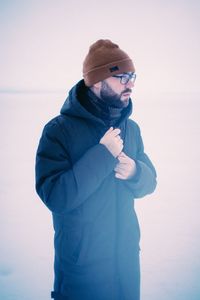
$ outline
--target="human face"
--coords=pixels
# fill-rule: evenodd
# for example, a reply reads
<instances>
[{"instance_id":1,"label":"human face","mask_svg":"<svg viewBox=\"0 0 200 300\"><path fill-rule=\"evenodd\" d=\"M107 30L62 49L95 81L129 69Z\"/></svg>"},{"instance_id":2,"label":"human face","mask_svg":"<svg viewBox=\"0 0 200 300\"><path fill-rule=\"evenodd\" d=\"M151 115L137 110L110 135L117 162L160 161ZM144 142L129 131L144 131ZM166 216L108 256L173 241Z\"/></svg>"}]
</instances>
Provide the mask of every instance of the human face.
<instances>
[{"instance_id":1,"label":"human face","mask_svg":"<svg viewBox=\"0 0 200 300\"><path fill-rule=\"evenodd\" d=\"M100 97L105 101L111 106L119 108L123 108L128 106L131 93L134 85L134 81L129 80L126 84L122 84L121 82L121 78L119 77L110 77L101 82Z\"/></svg>"}]
</instances>

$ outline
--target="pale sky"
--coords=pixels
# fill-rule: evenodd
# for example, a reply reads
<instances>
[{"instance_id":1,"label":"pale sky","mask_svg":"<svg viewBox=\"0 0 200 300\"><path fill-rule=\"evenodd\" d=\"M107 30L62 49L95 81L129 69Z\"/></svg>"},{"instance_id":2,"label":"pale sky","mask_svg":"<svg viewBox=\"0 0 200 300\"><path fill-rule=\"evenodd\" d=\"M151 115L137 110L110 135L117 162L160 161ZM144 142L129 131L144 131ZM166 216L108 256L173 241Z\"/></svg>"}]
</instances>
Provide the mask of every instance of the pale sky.
<instances>
[{"instance_id":1,"label":"pale sky","mask_svg":"<svg viewBox=\"0 0 200 300\"><path fill-rule=\"evenodd\" d=\"M199 77L200 64L199 59L200 48L199 35L200 1L194 0L145 1L145 0L112 1L79 0L67 1L9 0L0 0L0 29L1 41L0 50L1 54L0 61L0 90L65 90L82 78L82 63L90 45L100 38L108 38L117 44L131 56L135 64L138 76L137 85L137 91L151 91L200 92Z\"/></svg>"}]
</instances>

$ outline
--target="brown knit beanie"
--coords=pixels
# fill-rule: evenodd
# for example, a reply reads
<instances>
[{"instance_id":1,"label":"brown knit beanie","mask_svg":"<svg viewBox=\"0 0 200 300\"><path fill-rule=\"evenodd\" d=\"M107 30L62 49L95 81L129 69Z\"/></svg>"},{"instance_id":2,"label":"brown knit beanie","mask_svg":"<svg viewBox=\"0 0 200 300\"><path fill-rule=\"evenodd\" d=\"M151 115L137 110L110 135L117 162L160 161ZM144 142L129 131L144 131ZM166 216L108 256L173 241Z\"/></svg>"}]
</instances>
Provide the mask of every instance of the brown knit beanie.
<instances>
[{"instance_id":1,"label":"brown knit beanie","mask_svg":"<svg viewBox=\"0 0 200 300\"><path fill-rule=\"evenodd\" d=\"M119 48L119 46L113 43L107 39L101 39L96 42L90 46L89 51L84 61L83 66L83 75L86 86L91 86L96 83L117 74L120 74L124 72L136 72L132 61L128 55L124 51Z\"/></svg>"}]
</instances>

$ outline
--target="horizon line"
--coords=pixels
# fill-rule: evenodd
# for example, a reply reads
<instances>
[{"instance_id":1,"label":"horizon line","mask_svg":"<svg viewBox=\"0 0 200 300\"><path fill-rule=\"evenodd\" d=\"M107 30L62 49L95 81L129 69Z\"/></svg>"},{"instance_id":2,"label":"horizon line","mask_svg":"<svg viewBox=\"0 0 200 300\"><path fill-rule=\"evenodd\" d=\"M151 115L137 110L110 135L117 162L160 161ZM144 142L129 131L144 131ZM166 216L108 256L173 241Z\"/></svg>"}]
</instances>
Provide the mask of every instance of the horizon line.
<instances>
[{"instance_id":1,"label":"horizon line","mask_svg":"<svg viewBox=\"0 0 200 300\"><path fill-rule=\"evenodd\" d=\"M4 88L0 88L0 94L16 94L14 93L18 94L35 93L66 93L66 90L64 89L52 89L54 90L48 89L22 89L6 88L8 89Z\"/></svg>"}]
</instances>

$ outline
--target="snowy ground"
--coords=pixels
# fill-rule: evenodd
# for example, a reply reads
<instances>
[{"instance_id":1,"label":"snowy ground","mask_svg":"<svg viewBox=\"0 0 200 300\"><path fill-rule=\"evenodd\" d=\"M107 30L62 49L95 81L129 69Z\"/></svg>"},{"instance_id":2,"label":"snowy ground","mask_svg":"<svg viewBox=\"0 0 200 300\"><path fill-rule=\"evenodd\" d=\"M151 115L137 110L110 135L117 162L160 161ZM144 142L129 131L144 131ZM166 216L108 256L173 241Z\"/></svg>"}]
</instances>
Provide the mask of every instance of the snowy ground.
<instances>
[{"instance_id":1,"label":"snowy ground","mask_svg":"<svg viewBox=\"0 0 200 300\"><path fill-rule=\"evenodd\" d=\"M184 95L171 93L162 95L137 95L135 103L135 111L133 116L139 124L141 128L146 150L152 159L157 168L158 174L158 188L154 194L137 201L136 208L138 213L142 234L141 247L142 295L141 300L200 300L200 294L200 203L199 195L200 189L199 175L200 171L199 157L200 151L200 125L199 118L200 112L199 95ZM0 247L0 299L7 300L32 300L37 299L48 300L53 282L53 233L50 213L39 199L34 190L34 160L39 137L44 124L58 113L65 97L65 93L49 94L28 94L19 93L17 94L0 94L1 116L0 120L1 130L1 166L0 189L1 204L0 223L1 242Z\"/></svg>"}]
</instances>

